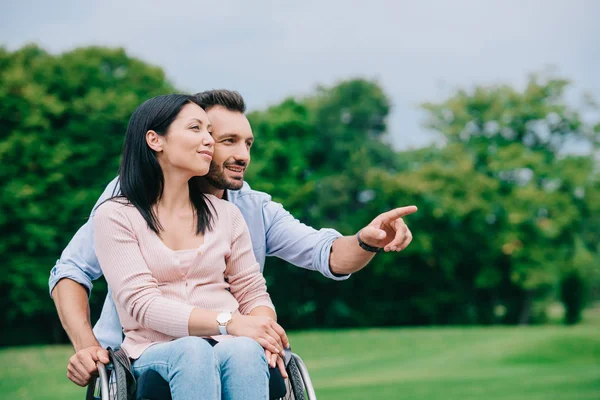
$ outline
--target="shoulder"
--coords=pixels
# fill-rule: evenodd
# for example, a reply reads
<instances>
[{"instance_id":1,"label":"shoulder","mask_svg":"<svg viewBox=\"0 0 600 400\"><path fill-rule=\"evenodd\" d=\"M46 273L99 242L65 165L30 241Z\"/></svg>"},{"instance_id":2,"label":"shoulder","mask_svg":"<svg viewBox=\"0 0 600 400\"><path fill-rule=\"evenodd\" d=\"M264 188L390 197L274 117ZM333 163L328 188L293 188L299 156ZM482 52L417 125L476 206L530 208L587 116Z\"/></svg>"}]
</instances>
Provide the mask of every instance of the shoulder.
<instances>
[{"instance_id":1,"label":"shoulder","mask_svg":"<svg viewBox=\"0 0 600 400\"><path fill-rule=\"evenodd\" d=\"M204 195L207 200L209 203L217 212L222 210L227 211L230 209L231 205L228 201L222 199L215 196L211 194L205 193Z\"/></svg>"},{"instance_id":2,"label":"shoulder","mask_svg":"<svg viewBox=\"0 0 600 400\"><path fill-rule=\"evenodd\" d=\"M228 198L230 202L240 207L262 207L267 204L271 202L272 198L268 193L255 190L253 190L247 182L244 182L243 187L239 190L236 191L232 190L228 190Z\"/></svg>"},{"instance_id":3,"label":"shoulder","mask_svg":"<svg viewBox=\"0 0 600 400\"><path fill-rule=\"evenodd\" d=\"M94 220L102 220L126 217L130 217L137 212L136 208L131 205L126 199L122 198L114 198L105 201L98 206L94 211Z\"/></svg>"},{"instance_id":4,"label":"shoulder","mask_svg":"<svg viewBox=\"0 0 600 400\"><path fill-rule=\"evenodd\" d=\"M109 196L115 194L117 194L120 190L119 180L119 176L117 176L106 186L103 192L102 196Z\"/></svg>"},{"instance_id":5,"label":"shoulder","mask_svg":"<svg viewBox=\"0 0 600 400\"><path fill-rule=\"evenodd\" d=\"M211 194L205 194L205 196L216 212L216 216L219 220L224 216L235 218L240 214L240 210L236 205L231 202L217 197Z\"/></svg>"},{"instance_id":6,"label":"shoulder","mask_svg":"<svg viewBox=\"0 0 600 400\"><path fill-rule=\"evenodd\" d=\"M232 240L243 232L246 225L244 218L240 209L229 201L221 199L211 194L206 194L205 196L213 207L214 211L213 230L217 232L222 232L231 236Z\"/></svg>"}]
</instances>

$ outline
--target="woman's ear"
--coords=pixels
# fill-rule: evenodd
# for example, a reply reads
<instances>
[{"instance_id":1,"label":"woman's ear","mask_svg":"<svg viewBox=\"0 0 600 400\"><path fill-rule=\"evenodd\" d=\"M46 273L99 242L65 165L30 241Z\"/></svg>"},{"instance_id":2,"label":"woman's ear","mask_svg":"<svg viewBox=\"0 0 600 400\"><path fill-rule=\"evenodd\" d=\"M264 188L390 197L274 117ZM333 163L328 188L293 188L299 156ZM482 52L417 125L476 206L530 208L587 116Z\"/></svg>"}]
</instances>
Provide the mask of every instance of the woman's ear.
<instances>
[{"instance_id":1,"label":"woman's ear","mask_svg":"<svg viewBox=\"0 0 600 400\"><path fill-rule=\"evenodd\" d=\"M149 130L146 134L146 142L150 148L156 152L162 152L163 150L164 138L153 130Z\"/></svg>"}]
</instances>

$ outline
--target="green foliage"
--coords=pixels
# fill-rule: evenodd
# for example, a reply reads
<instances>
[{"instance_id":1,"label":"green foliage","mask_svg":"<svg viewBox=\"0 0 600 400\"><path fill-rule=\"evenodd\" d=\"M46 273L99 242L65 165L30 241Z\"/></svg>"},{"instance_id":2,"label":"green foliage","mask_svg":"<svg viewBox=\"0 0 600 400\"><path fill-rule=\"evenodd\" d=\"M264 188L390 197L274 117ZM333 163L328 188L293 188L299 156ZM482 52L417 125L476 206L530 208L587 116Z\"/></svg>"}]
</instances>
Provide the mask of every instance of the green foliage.
<instances>
[{"instance_id":1,"label":"green foliage","mask_svg":"<svg viewBox=\"0 0 600 400\"><path fill-rule=\"evenodd\" d=\"M519 299L519 322L528 322L533 301L546 299L549 291L554 292L561 277L579 269L590 269L592 263L578 264L575 252L577 239L581 239L584 248L598 254L598 225L590 226L588 218L597 218L597 205L588 202L598 193L598 171L592 155L597 148L598 135L593 126L585 123L580 114L569 107L565 100L566 80L547 77L532 76L526 88L521 92L505 86L476 88L472 93L461 91L444 103L424 105L431 115L427 126L442 133L450 144L460 144L474 161L474 168L477 173L494 179L498 184L498 190L488 200L494 210L490 216L494 226L488 231L495 237L489 238L495 261L492 265L506 265L508 279L502 289L510 298ZM508 300L505 295L496 293L497 303L505 306ZM584 148L587 155L574 155L575 142L578 149ZM514 291L521 291L522 295L515 298Z\"/></svg>"},{"instance_id":2,"label":"green foliage","mask_svg":"<svg viewBox=\"0 0 600 400\"><path fill-rule=\"evenodd\" d=\"M313 96L303 99L288 99L278 106L250 115L257 139L254 170L248 179L255 188L269 192L301 220L317 227L333 226L346 234L354 233L381 212L402 205L416 204L420 212L406 218L414 234L414 243L400 255L380 255L352 280L342 283L327 282L316 276L285 267L281 261L269 259L266 273L274 299L286 299L277 303L280 317L290 327L364 325L490 323L524 323L544 320L546 302L557 297L560 280L575 270L590 274L595 262L580 254L598 255L598 224L590 224L590 218L597 221L598 173L589 149L595 149L598 134L565 101L566 80L534 77L522 92L506 86L476 88L472 92L460 91L440 104L426 104L428 127L438 132L446 144L397 154L385 142L385 122L390 102L376 83L359 79L320 89ZM589 152L585 155L574 155L568 148L575 142ZM576 240L582 244L576 252Z\"/></svg>"},{"instance_id":3,"label":"green foliage","mask_svg":"<svg viewBox=\"0 0 600 400\"><path fill-rule=\"evenodd\" d=\"M0 248L4 258L4 266L0 281L2 315L0 319L3 326L25 324L32 321L38 324L48 323L55 314L54 305L46 293L49 271L74 232L81 226L104 187L117 174L121 147L129 116L140 103L150 97L173 90L161 69L130 57L121 49L83 48L59 55L52 55L31 44L11 53L3 49L0 53L0 75L4 78L0 90L0 118L3 128L0 138L0 182L0 229L3 233ZM55 317L51 322L57 326Z\"/></svg>"},{"instance_id":4,"label":"green foliage","mask_svg":"<svg viewBox=\"0 0 600 400\"><path fill-rule=\"evenodd\" d=\"M375 80L353 79L319 89L304 98L291 98L249 116L257 140L247 178L254 189L266 191L302 221L317 228L330 227L352 235L380 213L404 205L418 205L419 212L406 218L415 240L402 254L378 254L369 266L345 282L332 282L315 273L292 267L277 259L268 259L265 274L282 323L287 328L443 324L544 322L547 302L562 297L571 322L576 320L584 304L582 290L599 291L600 193L597 158L600 124L583 117L566 102L567 80L534 76L522 91L506 86L477 87L470 91L459 91L440 103L423 105L428 114L427 126L439 134L439 144L416 150L396 152L387 140L386 120L391 108L389 97ZM0 48L0 118L4 128L0 137L0 228L4 232L0 245L6 267L0 277L2 324L32 328L23 336L17 327L2 337L3 342L59 341L64 338L46 287L49 271L72 235L84 221L103 187L116 175L121 146L129 115L145 98L174 91L161 69L128 56L123 50L89 47L54 56L33 45L11 52ZM92 313L97 314L103 293L94 288ZM589 101L590 110L597 113L598 106Z\"/></svg>"}]
</instances>

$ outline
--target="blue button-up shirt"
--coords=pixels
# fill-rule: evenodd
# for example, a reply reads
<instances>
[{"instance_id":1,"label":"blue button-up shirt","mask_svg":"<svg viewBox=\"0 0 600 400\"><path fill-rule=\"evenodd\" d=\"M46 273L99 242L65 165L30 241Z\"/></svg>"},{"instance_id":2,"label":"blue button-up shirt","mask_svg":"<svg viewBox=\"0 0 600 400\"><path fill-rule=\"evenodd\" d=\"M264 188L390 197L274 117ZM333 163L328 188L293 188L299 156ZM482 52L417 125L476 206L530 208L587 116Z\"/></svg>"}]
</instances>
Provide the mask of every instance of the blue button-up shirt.
<instances>
[{"instance_id":1,"label":"blue button-up shirt","mask_svg":"<svg viewBox=\"0 0 600 400\"><path fill-rule=\"evenodd\" d=\"M227 198L240 209L248 226L255 256L263 271L266 256L275 256L299 267L320 272L326 277L337 280L346 280L349 276L335 276L329 268L329 257L333 241L342 235L333 229L316 230L303 224L296 219L279 204L272 201L268 194L252 190L246 182L240 191L227 191ZM101 277L102 273L94 248L93 218L89 218L87 222L78 230L51 271L49 282L50 294L60 279L67 278L73 280L86 287L89 294L92 289L92 281ZM119 347L122 341L122 330L114 303L110 291L105 300L100 318L94 327L94 333L102 346ZM107 187L95 205L94 209L112 196L118 183L117 177Z\"/></svg>"}]
</instances>

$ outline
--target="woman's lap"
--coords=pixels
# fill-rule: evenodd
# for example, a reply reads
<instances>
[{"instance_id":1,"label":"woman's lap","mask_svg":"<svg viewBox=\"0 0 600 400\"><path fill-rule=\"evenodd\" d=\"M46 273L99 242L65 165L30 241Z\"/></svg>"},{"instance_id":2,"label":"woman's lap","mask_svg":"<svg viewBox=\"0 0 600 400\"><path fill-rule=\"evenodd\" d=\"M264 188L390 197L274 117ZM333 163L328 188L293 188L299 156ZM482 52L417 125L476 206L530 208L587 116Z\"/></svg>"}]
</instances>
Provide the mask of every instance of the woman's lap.
<instances>
[{"instance_id":1,"label":"woman's lap","mask_svg":"<svg viewBox=\"0 0 600 400\"><path fill-rule=\"evenodd\" d=\"M148 369L158 370L162 368L168 368L176 366L178 362L185 363L186 359L193 355L192 359L196 360L199 355L204 363L209 363L216 364L212 347L207 341L201 338L191 336L178 339L168 342L155 344L147 348L140 357L132 362L132 370L136 378Z\"/></svg>"},{"instance_id":2,"label":"woman's lap","mask_svg":"<svg viewBox=\"0 0 600 400\"><path fill-rule=\"evenodd\" d=\"M227 339L213 346L204 339L196 337L188 337L178 339L165 343L156 344L146 349L142 355L132 363L132 370L136 377L151 369L159 373L170 385L174 400L188 396L192 393L204 392L205 396L220 396L220 392L225 399L249 398L266 398L269 376L268 367L263 348L253 339L242 337Z\"/></svg>"}]
</instances>

